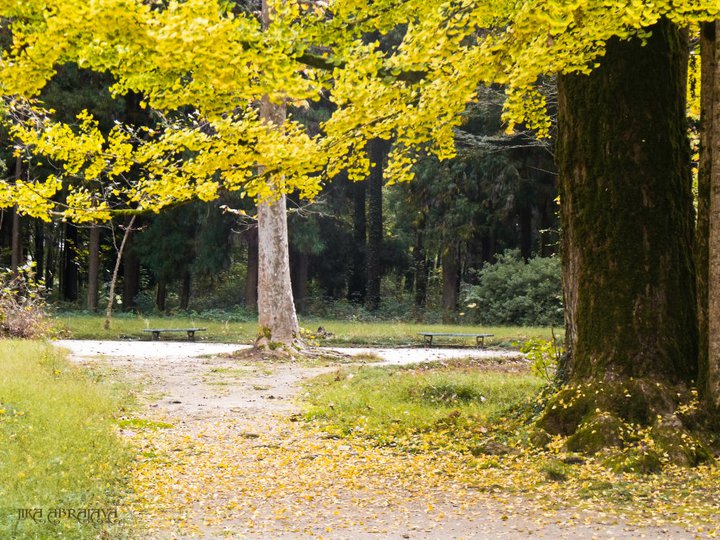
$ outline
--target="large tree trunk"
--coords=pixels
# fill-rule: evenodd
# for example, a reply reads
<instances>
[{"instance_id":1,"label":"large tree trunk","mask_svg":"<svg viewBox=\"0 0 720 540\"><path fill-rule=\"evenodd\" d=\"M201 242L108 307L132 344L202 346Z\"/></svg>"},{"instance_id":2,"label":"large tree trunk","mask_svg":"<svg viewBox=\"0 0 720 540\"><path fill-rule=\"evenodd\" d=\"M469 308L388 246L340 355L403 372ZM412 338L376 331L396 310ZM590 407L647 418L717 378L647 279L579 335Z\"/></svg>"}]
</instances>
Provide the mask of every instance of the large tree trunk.
<instances>
[{"instance_id":1,"label":"large tree trunk","mask_svg":"<svg viewBox=\"0 0 720 540\"><path fill-rule=\"evenodd\" d=\"M274 342L289 346L299 339L299 326L294 305L290 273L288 233L285 194L279 194L275 200L258 202L258 320L261 333L258 345L267 346ZM261 105L261 117L280 128L285 119L285 106L273 104L267 98L263 98ZM271 180L278 189L283 181L282 177L278 176Z\"/></svg>"},{"instance_id":2,"label":"large tree trunk","mask_svg":"<svg viewBox=\"0 0 720 540\"><path fill-rule=\"evenodd\" d=\"M376 310L380 307L381 282L382 276L381 257L383 229L382 194L383 182L383 172L384 162L390 148L390 142L380 139L373 139L369 144L368 150L371 163L371 168L368 180L367 194L368 198L367 243L366 257L367 267L366 303L369 310Z\"/></svg>"},{"instance_id":3,"label":"large tree trunk","mask_svg":"<svg viewBox=\"0 0 720 540\"><path fill-rule=\"evenodd\" d=\"M257 347L274 349L273 342L287 346L300 344L300 332L293 297L290 273L286 199L285 194L278 194L273 200L259 201L257 210L258 228L258 319L260 334L256 343ZM282 129L286 114L285 104L273 104L266 95L260 102L260 117L278 129ZM262 11L261 16L264 28L269 25L271 18L271 10L266 0L262 0ZM280 189L284 180L281 175L276 175L269 180L273 189Z\"/></svg>"},{"instance_id":4,"label":"large tree trunk","mask_svg":"<svg viewBox=\"0 0 720 540\"><path fill-rule=\"evenodd\" d=\"M348 300L352 302L364 303L366 295L366 243L367 239L366 202L366 186L364 182L354 182L351 186L351 190L353 206L353 238L354 244L348 282Z\"/></svg>"},{"instance_id":5,"label":"large tree trunk","mask_svg":"<svg viewBox=\"0 0 720 540\"><path fill-rule=\"evenodd\" d=\"M299 328L293 298L289 266L288 239L285 196L281 195L276 201L258 203L258 321L264 341L289 345L299 338Z\"/></svg>"},{"instance_id":6,"label":"large tree trunk","mask_svg":"<svg viewBox=\"0 0 720 540\"><path fill-rule=\"evenodd\" d=\"M701 36L702 75L701 86L701 149L698 184L699 188L698 215L698 300L700 335L700 348L698 385L708 409L716 414L720 411L720 39L720 21L703 24Z\"/></svg>"},{"instance_id":7,"label":"large tree trunk","mask_svg":"<svg viewBox=\"0 0 720 540\"><path fill-rule=\"evenodd\" d=\"M100 258L100 228L98 224L93 224L90 229L89 242L88 272L87 307L89 311L93 312L97 311L98 307L99 280Z\"/></svg>"},{"instance_id":8,"label":"large tree trunk","mask_svg":"<svg viewBox=\"0 0 720 540\"><path fill-rule=\"evenodd\" d=\"M664 20L652 27L652 36L644 47L638 39L628 41L610 40L600 67L590 75L560 75L557 151L561 205L567 352L561 371L571 386L558 394L539 423L549 432L575 436L567 444L582 449L592 439L593 444L608 445L618 442L617 423L626 421L658 427L657 417L672 417L679 389L685 389L697 376L697 332L692 250L693 222L691 184L689 174L689 147L686 134L684 65L688 45L675 26ZM581 384L598 385L598 390L579 391ZM613 428L598 434L598 422Z\"/></svg>"}]
</instances>

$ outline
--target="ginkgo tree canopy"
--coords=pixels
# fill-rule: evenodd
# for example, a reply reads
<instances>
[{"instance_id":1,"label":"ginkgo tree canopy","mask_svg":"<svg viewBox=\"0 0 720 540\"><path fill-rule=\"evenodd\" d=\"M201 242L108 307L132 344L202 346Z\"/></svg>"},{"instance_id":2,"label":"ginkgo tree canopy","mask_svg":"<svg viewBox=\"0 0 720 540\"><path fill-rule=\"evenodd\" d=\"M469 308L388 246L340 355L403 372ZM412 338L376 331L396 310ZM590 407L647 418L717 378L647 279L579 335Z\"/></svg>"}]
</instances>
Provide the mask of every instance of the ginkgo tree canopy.
<instances>
[{"instance_id":1,"label":"ginkgo tree canopy","mask_svg":"<svg viewBox=\"0 0 720 540\"><path fill-rule=\"evenodd\" d=\"M453 131L461 122L461 114L481 84L503 84L509 96L504 107L509 128L521 122L546 136L549 128L545 99L535 86L543 74L590 71L595 66L609 38L641 35L663 16L685 26L719 17L718 0L637 1L617 0L555 0L512 2L505 0L375 0L274 0L271 23L264 28L257 16L238 9L228 0L0 0L0 11L12 39L0 62L1 112L8 122L19 153L43 155L58 166L56 175L1 182L0 206L17 206L21 212L46 219L55 212L76 221L107 219L115 207L154 211L187 199L213 200L221 190L237 190L256 199L272 198L276 190L314 197L326 181L345 168L354 180L365 178L370 164L365 151L367 140L378 137L395 141L386 173L391 182L411 179L413 162L421 149L446 159L454 154ZM151 128L119 124L104 134L90 115L82 112L73 126L56 122L37 98L59 65L67 63L113 75L115 95L133 92L144 96L142 105L156 111L158 126ZM332 100L335 109L319 135L312 135L290 114L281 128L263 121L256 108L262 98L300 108L322 97ZM380 46L379 38L393 31L398 37L390 51ZM65 185L68 192L61 205L55 196Z\"/></svg>"}]
</instances>

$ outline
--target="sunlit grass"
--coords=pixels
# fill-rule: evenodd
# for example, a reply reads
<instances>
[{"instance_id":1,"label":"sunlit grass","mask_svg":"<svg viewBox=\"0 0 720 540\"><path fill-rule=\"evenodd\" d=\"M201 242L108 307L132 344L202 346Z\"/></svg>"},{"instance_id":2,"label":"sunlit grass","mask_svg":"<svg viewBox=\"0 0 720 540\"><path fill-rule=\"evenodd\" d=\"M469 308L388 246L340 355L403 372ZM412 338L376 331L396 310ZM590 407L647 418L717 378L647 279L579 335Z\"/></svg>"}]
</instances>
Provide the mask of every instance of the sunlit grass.
<instances>
[{"instance_id":1,"label":"sunlit grass","mask_svg":"<svg viewBox=\"0 0 720 540\"><path fill-rule=\"evenodd\" d=\"M315 379L308 384L308 405L306 418L319 421L331 431L344 435L353 434L371 438L381 443L415 447L437 436L452 433L453 444L471 444L475 434L487 431L487 426L496 420L501 413L514 406L526 403L535 396L543 385L541 380L525 371L513 372L488 370L487 366L471 361L455 361L448 364L435 364L404 367L363 367L349 368Z\"/></svg>"},{"instance_id":2,"label":"sunlit grass","mask_svg":"<svg viewBox=\"0 0 720 540\"><path fill-rule=\"evenodd\" d=\"M510 506L522 498L521 514L529 511L553 519L556 511L566 512L562 518L581 524L583 512L597 513L600 507L604 518L657 527L678 526L688 531L688 537L720 537L720 469L715 461L690 469L669 464L655 474L616 471L604 462L613 449L590 456L572 454L562 449L559 439L542 448L531 442L533 427L529 421L544 403L541 381L516 366L483 365L476 361L466 360L402 368L366 367L346 369L309 381L305 398L305 418L309 429L319 429L342 448L351 448L355 451L392 451L399 460L412 461L414 467L428 459L432 472L423 478L451 478L449 485L468 488L453 494L458 500L484 493Z\"/></svg>"},{"instance_id":3,"label":"sunlit grass","mask_svg":"<svg viewBox=\"0 0 720 540\"><path fill-rule=\"evenodd\" d=\"M511 346L513 342L535 339L551 339L552 329L539 327L486 327L467 325L451 325L393 322L367 322L301 318L301 326L306 329L308 337L320 345L343 346L420 346L423 342L417 332L489 333L495 336L486 340L488 346ZM74 339L150 339L150 335L142 330L150 328L178 328L201 327L208 329L195 335L198 341L237 343L252 343L257 335L257 321L238 322L183 316L164 317L136 315L125 315L114 317L110 331L103 328L104 318L96 315L63 313L56 316L56 323L63 336ZM474 338L437 338L433 346L474 345ZM162 340L183 340L186 336L180 333L161 335ZM332 335L325 338L313 338L319 326Z\"/></svg>"},{"instance_id":4,"label":"sunlit grass","mask_svg":"<svg viewBox=\"0 0 720 540\"><path fill-rule=\"evenodd\" d=\"M68 518L48 519L52 510L115 509L122 495L130 465L131 453L117 435L114 415L121 411L125 398L120 387L99 381L100 377L68 363L63 354L44 343L22 341L0 341L0 538L97 538L103 535L108 538L123 538L127 517L118 510L116 523L83 523L82 519ZM34 509L43 511L42 520L18 519L18 509Z\"/></svg>"}]
</instances>

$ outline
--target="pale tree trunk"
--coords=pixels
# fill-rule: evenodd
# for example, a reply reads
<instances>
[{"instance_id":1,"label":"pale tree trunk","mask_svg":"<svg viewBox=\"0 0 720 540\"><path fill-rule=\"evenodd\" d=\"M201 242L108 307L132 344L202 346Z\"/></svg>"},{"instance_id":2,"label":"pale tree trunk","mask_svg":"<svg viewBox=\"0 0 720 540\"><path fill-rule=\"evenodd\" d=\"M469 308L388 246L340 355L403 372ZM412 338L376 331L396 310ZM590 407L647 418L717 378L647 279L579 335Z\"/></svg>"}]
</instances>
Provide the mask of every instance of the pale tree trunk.
<instances>
[{"instance_id":1,"label":"pale tree trunk","mask_svg":"<svg viewBox=\"0 0 720 540\"><path fill-rule=\"evenodd\" d=\"M100 258L100 228L98 224L93 224L90 229L89 248L88 273L87 309L92 312L97 311L98 307L99 276Z\"/></svg>"},{"instance_id":2,"label":"pale tree trunk","mask_svg":"<svg viewBox=\"0 0 720 540\"><path fill-rule=\"evenodd\" d=\"M256 346L273 348L271 344L278 343L286 346L299 343L299 327L293 299L289 259L289 249L285 194L279 193L272 199L258 202L258 320L260 331ZM260 109L261 118L281 129L285 119L285 104L272 104L267 96L261 100ZM262 1L262 14L263 26L268 27L270 20L270 10L266 0ZM281 190L283 181L282 175L275 175L268 180L274 189Z\"/></svg>"},{"instance_id":3,"label":"pale tree trunk","mask_svg":"<svg viewBox=\"0 0 720 540\"><path fill-rule=\"evenodd\" d=\"M299 339L299 328L293 298L290 273L285 195L281 195L272 202L265 201L258 204L258 320L261 333L259 345L266 345L271 342L289 345Z\"/></svg>"},{"instance_id":4,"label":"pale tree trunk","mask_svg":"<svg viewBox=\"0 0 720 540\"><path fill-rule=\"evenodd\" d=\"M701 349L707 346L707 358L702 350L699 379L699 385L706 402L714 412L720 411L720 101L720 41L717 36L720 31L720 20L703 25L702 38L702 73L701 90L702 94L701 151L701 159L699 184L709 191L709 223L705 224L699 220L699 226L705 225L708 229L707 302L707 320L702 312L702 304L700 319L702 335Z\"/></svg>"},{"instance_id":5,"label":"pale tree trunk","mask_svg":"<svg viewBox=\"0 0 720 540\"><path fill-rule=\"evenodd\" d=\"M111 325L112 311L115 298L115 289L120 266L122 261L127 242L132 230L136 217L133 215L130 219L126 229L123 235L121 243L117 251L117 257L110 284L104 327L108 331Z\"/></svg>"}]
</instances>

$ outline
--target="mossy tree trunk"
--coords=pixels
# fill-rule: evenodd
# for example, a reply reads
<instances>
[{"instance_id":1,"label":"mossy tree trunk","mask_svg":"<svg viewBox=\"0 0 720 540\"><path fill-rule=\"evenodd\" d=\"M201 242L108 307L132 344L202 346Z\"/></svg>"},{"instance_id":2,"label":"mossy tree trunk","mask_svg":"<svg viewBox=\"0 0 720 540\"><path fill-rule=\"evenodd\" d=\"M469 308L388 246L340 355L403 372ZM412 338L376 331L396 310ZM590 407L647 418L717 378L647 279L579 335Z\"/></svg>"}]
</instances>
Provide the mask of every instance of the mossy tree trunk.
<instances>
[{"instance_id":1,"label":"mossy tree trunk","mask_svg":"<svg viewBox=\"0 0 720 540\"><path fill-rule=\"evenodd\" d=\"M390 142L377 138L370 141L368 145L368 152L371 163L370 173L367 182L367 235L366 258L367 271L366 304L368 309L372 311L379 309L381 301L382 264L381 258L383 239L383 196L382 192L384 183L384 163L390 150Z\"/></svg>"},{"instance_id":2,"label":"mossy tree trunk","mask_svg":"<svg viewBox=\"0 0 720 540\"><path fill-rule=\"evenodd\" d=\"M720 30L720 21L703 24L701 35L702 78L701 83L701 148L698 181L698 258L698 305L700 328L700 370L698 384L707 409L717 414L720 410L720 41L718 37Z\"/></svg>"},{"instance_id":3,"label":"mossy tree trunk","mask_svg":"<svg viewBox=\"0 0 720 540\"><path fill-rule=\"evenodd\" d=\"M644 47L638 39L628 41L610 40L600 67L590 75L560 75L557 153L561 207L567 351L561 372L571 387L602 385L602 391L577 393L572 406L567 405L568 397L561 392L558 402L551 403L540 423L548 432L570 435L590 425L594 434L600 422L615 428L620 421L654 425L659 417L674 416L678 389L687 388L697 376L698 341L692 252L693 214L685 106L685 81L683 76L688 44L675 26L663 20L651 28L652 36ZM618 438L611 434L600 444L617 442Z\"/></svg>"},{"instance_id":4,"label":"mossy tree trunk","mask_svg":"<svg viewBox=\"0 0 720 540\"><path fill-rule=\"evenodd\" d=\"M88 274L87 301L87 310L95 313L98 309L99 289L100 267L100 234L101 230L98 224L93 223L90 227L89 234Z\"/></svg>"}]
</instances>

